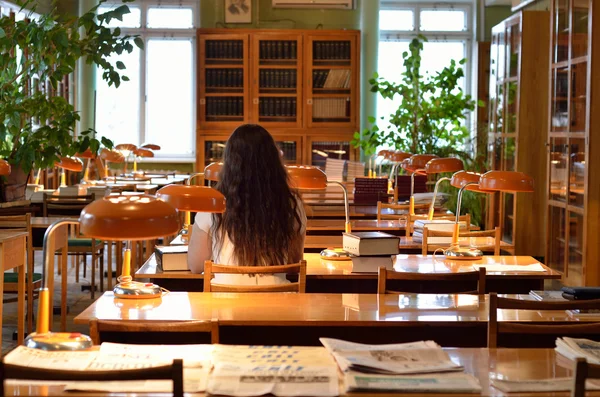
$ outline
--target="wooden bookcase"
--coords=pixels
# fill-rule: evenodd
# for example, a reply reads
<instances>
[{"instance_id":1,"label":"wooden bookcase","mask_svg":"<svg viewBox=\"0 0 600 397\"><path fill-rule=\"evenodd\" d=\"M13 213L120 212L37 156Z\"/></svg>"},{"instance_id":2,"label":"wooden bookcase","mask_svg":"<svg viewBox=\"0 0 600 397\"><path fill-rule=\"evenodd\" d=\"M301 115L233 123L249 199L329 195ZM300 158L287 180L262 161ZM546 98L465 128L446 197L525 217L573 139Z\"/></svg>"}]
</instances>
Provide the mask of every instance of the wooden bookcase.
<instances>
[{"instance_id":1,"label":"wooden bookcase","mask_svg":"<svg viewBox=\"0 0 600 397\"><path fill-rule=\"evenodd\" d=\"M197 170L221 158L225 141L235 128L244 123L258 123L271 132L284 154L286 163L324 165L324 154L337 158L358 159L358 151L349 145L355 131L359 131L359 76L360 32L343 30L213 29L198 29L197 141Z\"/></svg>"},{"instance_id":2,"label":"wooden bookcase","mask_svg":"<svg viewBox=\"0 0 600 397\"><path fill-rule=\"evenodd\" d=\"M600 129L600 79L591 72L600 67L600 26L593 27L592 21L600 21L600 4L593 0L552 0L552 16L549 79L549 118L547 167L548 171L547 194L547 212L548 222L546 263L554 269L564 273L563 282L568 285L598 286L600 282L600 268L598 262L600 251L600 239L598 235L600 215L600 173L596 171L600 165L600 138L591 132Z\"/></svg>"},{"instance_id":3,"label":"wooden bookcase","mask_svg":"<svg viewBox=\"0 0 600 397\"><path fill-rule=\"evenodd\" d=\"M547 126L548 96L545 89L547 77L549 38L549 12L521 11L492 28L492 43L490 53L490 84L488 152L490 168L494 170L521 171L533 177L535 182L535 193L496 193L489 196L487 228L501 226L503 241L514 246L515 255L543 256L545 252L545 219L544 212L546 169L544 157Z\"/></svg>"}]
</instances>

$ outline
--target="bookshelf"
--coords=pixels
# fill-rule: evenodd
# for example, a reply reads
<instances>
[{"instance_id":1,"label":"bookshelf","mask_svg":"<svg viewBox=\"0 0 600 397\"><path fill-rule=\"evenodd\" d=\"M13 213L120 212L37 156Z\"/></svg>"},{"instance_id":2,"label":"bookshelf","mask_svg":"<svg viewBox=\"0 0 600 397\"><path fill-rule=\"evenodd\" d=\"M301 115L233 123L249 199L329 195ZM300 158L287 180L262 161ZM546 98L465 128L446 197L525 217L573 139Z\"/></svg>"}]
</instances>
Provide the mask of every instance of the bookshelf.
<instances>
[{"instance_id":1,"label":"bookshelf","mask_svg":"<svg viewBox=\"0 0 600 397\"><path fill-rule=\"evenodd\" d=\"M502 233L502 241L513 246L516 255L544 256L545 250L545 238L531 238L540 235L540 231L545 229L544 203L545 197L544 182L547 178L544 156L545 145L548 101L547 91L542 89L548 79L547 66L549 62L549 13L544 11L521 11L492 28L492 42L490 52L490 70L488 156L490 168L494 170L521 171L533 177L535 182L535 191L531 193L496 193L488 197L487 230L500 225Z\"/></svg>"},{"instance_id":2,"label":"bookshelf","mask_svg":"<svg viewBox=\"0 0 600 397\"><path fill-rule=\"evenodd\" d=\"M600 270L597 259L600 254L600 242L598 236L600 211L598 207L600 176L592 171L598 168L600 160L594 156L600 152L600 141L590 132L598 129L600 125L600 107L594 95L600 92L600 82L592 77L592 71L600 65L600 29L592 29L592 19L600 20L600 6L592 0L552 0L552 16L549 77L549 91L550 95L547 142L548 147L547 212L548 219L546 263L552 268L563 272L563 282L567 285L597 286L600 281Z\"/></svg>"},{"instance_id":3,"label":"bookshelf","mask_svg":"<svg viewBox=\"0 0 600 397\"><path fill-rule=\"evenodd\" d=\"M349 143L358 129L360 32L347 30L213 29L198 29L198 59L197 168L220 159L222 146L231 132L242 123L259 123L271 132L283 153L286 163L323 165L327 157L353 160L358 158L358 150L351 147Z\"/></svg>"}]
</instances>

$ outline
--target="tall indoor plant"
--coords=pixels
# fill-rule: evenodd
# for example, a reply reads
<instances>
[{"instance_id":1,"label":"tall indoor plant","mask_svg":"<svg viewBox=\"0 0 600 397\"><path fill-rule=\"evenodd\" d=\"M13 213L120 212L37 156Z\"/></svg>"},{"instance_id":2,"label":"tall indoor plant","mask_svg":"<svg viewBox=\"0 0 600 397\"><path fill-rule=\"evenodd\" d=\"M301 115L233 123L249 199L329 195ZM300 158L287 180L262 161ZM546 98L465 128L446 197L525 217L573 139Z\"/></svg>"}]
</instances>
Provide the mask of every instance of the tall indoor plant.
<instances>
[{"instance_id":1,"label":"tall indoor plant","mask_svg":"<svg viewBox=\"0 0 600 397\"><path fill-rule=\"evenodd\" d=\"M121 20L130 9L124 4L97 15L98 7L107 0L100 0L98 5L78 17L67 17L59 15L56 10L38 17L18 21L12 16L0 16L0 156L12 165L14 175L26 178L33 166L41 168L51 167L60 156L68 156L87 149L97 152L101 144L110 147L112 142L104 138L98 139L93 129L81 131L75 137L75 129L79 116L73 105L61 95L56 95L65 76L72 74L78 61L81 57L89 64L98 65L102 70L102 77L111 85L119 86L121 82L129 79L120 72L126 66L121 62L112 63L107 59L113 54L133 51L132 40L139 48L143 47L143 41L137 37L122 36L119 28L110 29L106 25L113 19ZM2 180L2 197L6 201L7 181ZM22 4L23 9L35 8L33 1ZM18 184L23 186L27 181L19 180Z\"/></svg>"},{"instance_id":2,"label":"tall indoor plant","mask_svg":"<svg viewBox=\"0 0 600 397\"><path fill-rule=\"evenodd\" d=\"M453 61L440 71L432 74L423 74L421 68L423 44L428 40L422 36L417 36L409 44L409 50L403 53L404 70L398 83L390 82L376 74L369 80L371 91L389 99L396 97L401 99L395 111L388 116L380 117L388 123L386 128L378 128L376 117L369 117L370 127L355 135L354 145L361 147L367 156L373 154L379 146L383 145L414 154L426 153L435 154L441 157L453 156L461 158L469 170L477 163L471 154L469 144L471 140L469 129L466 124L468 113L474 110L478 103L471 96L464 93L460 85L460 79L465 77L462 67L466 62L465 58L458 62ZM478 199L467 195L462 198L466 207L470 201L474 201L471 209L476 219L481 212Z\"/></svg>"}]
</instances>

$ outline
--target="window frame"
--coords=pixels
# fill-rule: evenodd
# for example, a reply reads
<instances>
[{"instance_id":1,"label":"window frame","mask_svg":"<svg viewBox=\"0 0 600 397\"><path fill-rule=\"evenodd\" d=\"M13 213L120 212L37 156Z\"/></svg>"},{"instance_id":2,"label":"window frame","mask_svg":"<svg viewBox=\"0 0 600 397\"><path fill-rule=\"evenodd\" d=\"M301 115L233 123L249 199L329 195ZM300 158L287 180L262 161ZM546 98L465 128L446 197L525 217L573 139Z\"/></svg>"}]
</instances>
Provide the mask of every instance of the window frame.
<instances>
[{"instance_id":1,"label":"window frame","mask_svg":"<svg viewBox=\"0 0 600 397\"><path fill-rule=\"evenodd\" d=\"M144 162L151 163L164 163L168 162L191 163L196 162L196 131L197 93L195 88L197 84L197 42L196 33L200 20L198 3L191 0L138 0L126 4L130 7L140 8L140 28L120 27L122 35L139 35L142 39L146 48L150 39L183 40L189 39L192 44L192 71L191 82L193 103L190 122L192 135L191 144L191 153L178 155L161 155L160 151L155 152L155 157L149 158L144 158ZM147 28L147 16L149 8L157 8L191 8L193 13L192 22L192 27L186 29L178 28ZM140 103L139 122L139 144L146 143L147 105L148 84L147 77L147 51L140 51L140 86L139 99ZM102 7L118 6L122 3L106 2Z\"/></svg>"}]
</instances>

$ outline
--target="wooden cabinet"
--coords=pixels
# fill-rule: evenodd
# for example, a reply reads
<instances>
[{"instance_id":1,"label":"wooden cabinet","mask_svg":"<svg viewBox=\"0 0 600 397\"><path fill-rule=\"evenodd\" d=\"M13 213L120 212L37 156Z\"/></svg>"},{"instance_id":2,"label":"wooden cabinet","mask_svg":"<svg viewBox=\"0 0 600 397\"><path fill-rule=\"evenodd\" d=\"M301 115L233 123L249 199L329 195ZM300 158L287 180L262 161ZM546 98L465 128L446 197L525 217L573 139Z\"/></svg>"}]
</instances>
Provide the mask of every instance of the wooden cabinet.
<instances>
[{"instance_id":1,"label":"wooden cabinet","mask_svg":"<svg viewBox=\"0 0 600 397\"><path fill-rule=\"evenodd\" d=\"M535 191L531 193L496 193L488 197L488 227L501 226L503 241L514 246L516 255L544 256L545 250L545 218L544 205L545 197L546 165L544 159L547 125L548 93L546 89L549 41L549 12L522 11L493 27L490 54L490 84L488 152L490 168L494 170L521 171L533 177L535 182Z\"/></svg>"},{"instance_id":2,"label":"wooden cabinet","mask_svg":"<svg viewBox=\"0 0 600 397\"><path fill-rule=\"evenodd\" d=\"M358 158L358 150L348 145L359 128L359 73L360 35L358 31L309 30L286 30L198 29L198 51L197 168L202 169L204 165L221 158L225 141L236 127L244 123L258 123L271 132L283 153L286 163L311 164L319 165L327 157L351 159Z\"/></svg>"},{"instance_id":3,"label":"wooden cabinet","mask_svg":"<svg viewBox=\"0 0 600 397\"><path fill-rule=\"evenodd\" d=\"M548 218L546 263L552 268L564 272L563 282L568 285L598 286L600 282L600 271L598 261L600 253L600 240L598 236L600 209L598 204L600 199L600 173L594 171L600 165L600 138L591 132L600 128L600 80L592 78L592 71L600 66L600 26L592 27L592 20L600 20L600 4L592 0L552 0L552 6L549 87L550 92L547 166L548 170L547 195L547 214Z\"/></svg>"}]
</instances>

